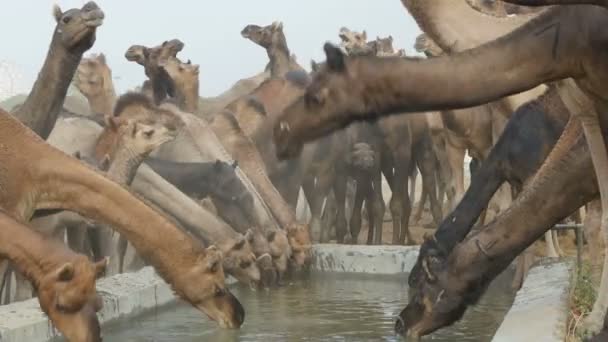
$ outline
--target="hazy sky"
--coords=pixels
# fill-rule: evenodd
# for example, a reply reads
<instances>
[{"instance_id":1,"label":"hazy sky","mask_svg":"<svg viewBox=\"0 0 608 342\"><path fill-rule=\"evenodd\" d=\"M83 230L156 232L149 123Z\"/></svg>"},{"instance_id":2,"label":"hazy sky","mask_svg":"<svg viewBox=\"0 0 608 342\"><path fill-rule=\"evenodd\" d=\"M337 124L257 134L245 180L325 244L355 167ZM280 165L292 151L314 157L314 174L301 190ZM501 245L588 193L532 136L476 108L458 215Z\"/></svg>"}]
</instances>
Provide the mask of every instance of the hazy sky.
<instances>
[{"instance_id":1,"label":"hazy sky","mask_svg":"<svg viewBox=\"0 0 608 342\"><path fill-rule=\"evenodd\" d=\"M248 24L267 25L276 20L282 21L290 50L296 54L298 62L308 70L311 59L323 60L322 44L326 41L339 42L337 34L340 27L345 26L355 30L366 30L370 39L380 36L393 35L396 48L405 48L408 53L413 53L412 46L419 29L398 0L309 0L305 1L287 0L173 0L169 1L147 0L97 0L97 4L104 10L106 17L104 24L98 29L96 42L90 52L104 52L112 69L117 89L121 92L140 84L144 80L143 67L125 60L124 53L131 44L156 45L165 40L177 38L185 42L185 48L178 56L183 60L190 59L201 66L201 96L212 96L222 92L239 79L253 75L262 70L268 61L265 50L240 36L240 31ZM63 10L83 6L84 0L23 0L6 3L0 13L0 30L3 40L3 47L0 51L0 59L14 62L23 75L23 83L29 87L35 78L46 55L54 24L51 13L52 3L58 3Z\"/></svg>"}]
</instances>

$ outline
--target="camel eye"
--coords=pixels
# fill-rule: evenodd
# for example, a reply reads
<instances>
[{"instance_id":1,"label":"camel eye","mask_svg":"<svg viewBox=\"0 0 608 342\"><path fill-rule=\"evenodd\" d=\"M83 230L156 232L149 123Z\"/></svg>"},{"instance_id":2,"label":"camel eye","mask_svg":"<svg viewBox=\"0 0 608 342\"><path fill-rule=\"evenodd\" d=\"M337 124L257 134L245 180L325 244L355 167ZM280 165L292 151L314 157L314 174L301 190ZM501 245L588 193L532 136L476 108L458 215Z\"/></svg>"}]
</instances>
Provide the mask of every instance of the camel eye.
<instances>
[{"instance_id":1,"label":"camel eye","mask_svg":"<svg viewBox=\"0 0 608 342\"><path fill-rule=\"evenodd\" d=\"M225 294L225 290L221 288L217 287L215 290L214 296L215 295L217 297L223 296Z\"/></svg>"},{"instance_id":2,"label":"camel eye","mask_svg":"<svg viewBox=\"0 0 608 342\"><path fill-rule=\"evenodd\" d=\"M68 24L71 20L72 18L69 16L67 16L62 19L62 20L64 24Z\"/></svg>"}]
</instances>

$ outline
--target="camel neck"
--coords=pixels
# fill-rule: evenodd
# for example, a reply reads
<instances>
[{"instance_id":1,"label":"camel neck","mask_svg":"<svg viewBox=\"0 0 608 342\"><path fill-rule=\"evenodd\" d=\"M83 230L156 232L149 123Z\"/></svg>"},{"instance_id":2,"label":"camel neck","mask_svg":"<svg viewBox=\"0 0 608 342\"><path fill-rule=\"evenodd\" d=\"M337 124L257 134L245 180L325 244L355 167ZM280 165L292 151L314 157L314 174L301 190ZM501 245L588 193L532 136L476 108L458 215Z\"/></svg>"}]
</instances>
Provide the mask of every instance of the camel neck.
<instances>
[{"instance_id":1,"label":"camel neck","mask_svg":"<svg viewBox=\"0 0 608 342\"><path fill-rule=\"evenodd\" d=\"M44 139L48 138L61 111L70 83L82 57L82 53L75 53L67 51L62 45L59 35L56 31L55 33L42 69L39 73L31 91L22 106L13 113L19 120L39 135Z\"/></svg>"},{"instance_id":2,"label":"camel neck","mask_svg":"<svg viewBox=\"0 0 608 342\"><path fill-rule=\"evenodd\" d=\"M540 14L524 14L500 18L481 13L474 9L465 1L425 0L402 0L403 4L422 30L446 52L457 52L475 47L508 34Z\"/></svg>"},{"instance_id":3,"label":"camel neck","mask_svg":"<svg viewBox=\"0 0 608 342\"><path fill-rule=\"evenodd\" d=\"M290 62L291 64L290 53L284 36L282 34L278 44L274 44L267 49L267 53L270 60L269 66L270 68L271 77L283 77L290 69Z\"/></svg>"},{"instance_id":4,"label":"camel neck","mask_svg":"<svg viewBox=\"0 0 608 342\"><path fill-rule=\"evenodd\" d=\"M51 247L59 247L55 242L46 240L38 233L19 223L7 215L3 211L0 215L0 224L3 226L0 230L0 257L5 258L10 260L16 269L28 279L36 290L42 276L48 272L53 265L50 259L50 255L57 255L56 251L50 251Z\"/></svg>"},{"instance_id":5,"label":"camel neck","mask_svg":"<svg viewBox=\"0 0 608 342\"><path fill-rule=\"evenodd\" d=\"M466 108L481 105L534 88L539 84L546 83L568 77L583 77L584 71L575 54L565 52L566 46L581 45L573 37L562 35L564 45L554 50L553 39L540 39L528 33L555 20L559 20L558 14L537 21L523 29L514 32L502 38L474 49L451 55L446 55L429 59L403 58L380 58L356 57L346 63L353 68L351 80L353 84L360 84L356 93L364 101L363 116L386 115L392 113L434 111ZM563 57L555 59L555 53ZM515 44L519 49L512 49ZM473 75L484 75L479 78Z\"/></svg>"},{"instance_id":6,"label":"camel neck","mask_svg":"<svg viewBox=\"0 0 608 342\"><path fill-rule=\"evenodd\" d=\"M197 77L189 84L180 84L176 90L176 94L177 102L181 110L190 113L198 113L199 97L199 81Z\"/></svg>"},{"instance_id":7,"label":"camel neck","mask_svg":"<svg viewBox=\"0 0 608 342\"><path fill-rule=\"evenodd\" d=\"M197 257L197 251L204 253L204 247L172 223L164 216L150 207L124 187L103 176L85 165L62 154L54 152L49 146L45 154L39 154L42 160L47 153L50 159L40 161L40 179L36 179L38 193L42 194L38 200L38 208L60 208L76 212L84 216L110 226L123 235L132 243L139 255L155 267L163 279L169 282L178 274L174 266L177 258L182 262L195 262L184 258Z\"/></svg>"},{"instance_id":8,"label":"camel neck","mask_svg":"<svg viewBox=\"0 0 608 342\"><path fill-rule=\"evenodd\" d=\"M139 167L147 155L137 153L125 146L119 146L115 153L114 157L111 161L109 169L107 173L109 178L122 185L129 186L132 182L136 174Z\"/></svg>"},{"instance_id":9,"label":"camel neck","mask_svg":"<svg viewBox=\"0 0 608 342\"><path fill-rule=\"evenodd\" d=\"M87 98L90 107L94 114L102 114L105 116L111 116L113 113L113 109L116 102L116 93L112 84L108 89L103 89L103 94L95 96L88 96Z\"/></svg>"}]
</instances>

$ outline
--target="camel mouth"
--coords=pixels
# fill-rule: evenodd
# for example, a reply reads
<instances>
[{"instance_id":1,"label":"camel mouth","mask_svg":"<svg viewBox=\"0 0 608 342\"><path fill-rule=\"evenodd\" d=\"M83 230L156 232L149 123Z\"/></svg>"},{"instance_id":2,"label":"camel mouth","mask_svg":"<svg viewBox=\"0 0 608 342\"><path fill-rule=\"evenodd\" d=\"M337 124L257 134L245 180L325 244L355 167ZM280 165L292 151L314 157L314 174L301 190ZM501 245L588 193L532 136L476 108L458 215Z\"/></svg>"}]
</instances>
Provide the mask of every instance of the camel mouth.
<instances>
[{"instance_id":1,"label":"camel mouth","mask_svg":"<svg viewBox=\"0 0 608 342\"><path fill-rule=\"evenodd\" d=\"M98 27L102 25L104 20L105 16L104 12L100 9L96 9L82 15L82 19L84 20L84 24L88 27Z\"/></svg>"}]
</instances>

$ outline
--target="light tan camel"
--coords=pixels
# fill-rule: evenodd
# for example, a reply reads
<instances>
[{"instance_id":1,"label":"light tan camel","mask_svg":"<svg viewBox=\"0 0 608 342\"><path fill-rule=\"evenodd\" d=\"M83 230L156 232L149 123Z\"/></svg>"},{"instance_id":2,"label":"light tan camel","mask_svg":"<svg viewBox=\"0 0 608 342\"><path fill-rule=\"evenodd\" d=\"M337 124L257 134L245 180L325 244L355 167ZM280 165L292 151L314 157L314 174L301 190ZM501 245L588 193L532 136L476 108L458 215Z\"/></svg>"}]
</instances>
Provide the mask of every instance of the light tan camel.
<instances>
[{"instance_id":1,"label":"light tan camel","mask_svg":"<svg viewBox=\"0 0 608 342\"><path fill-rule=\"evenodd\" d=\"M105 116L113 115L113 107L116 101L116 94L112 78L112 72L108 65L104 54L97 55L93 55L87 58L83 58L77 69L74 81L76 87L87 99L92 112L96 114L101 114Z\"/></svg>"},{"instance_id":2,"label":"light tan camel","mask_svg":"<svg viewBox=\"0 0 608 342\"><path fill-rule=\"evenodd\" d=\"M64 12L56 5L52 11L57 24L51 42L45 62L32 89L24 103L16 109L13 109L13 115L45 139L49 136L62 109L64 100L70 83L82 56L94 44L96 29L103 23L104 13L93 1L87 3L80 9L71 9Z\"/></svg>"},{"instance_id":3,"label":"light tan camel","mask_svg":"<svg viewBox=\"0 0 608 342\"><path fill-rule=\"evenodd\" d=\"M304 70L291 56L283 30L283 23L276 21L270 25L262 27L252 24L246 26L241 32L242 37L250 40L256 44L266 49L270 61L267 67L270 71L270 77L283 77L288 71L295 70L302 71Z\"/></svg>"},{"instance_id":4,"label":"light tan camel","mask_svg":"<svg viewBox=\"0 0 608 342\"><path fill-rule=\"evenodd\" d=\"M85 256L74 253L61 243L43 238L40 234L12 218L3 211L0 211L0 258L10 260L17 271L28 279L36 291L41 308L49 317L54 326L63 334L68 341L77 342L97 342L101 341L100 325L96 313L101 308L102 302L96 291L95 280L104 273L107 260L103 260L97 263L92 263Z\"/></svg>"}]
</instances>

